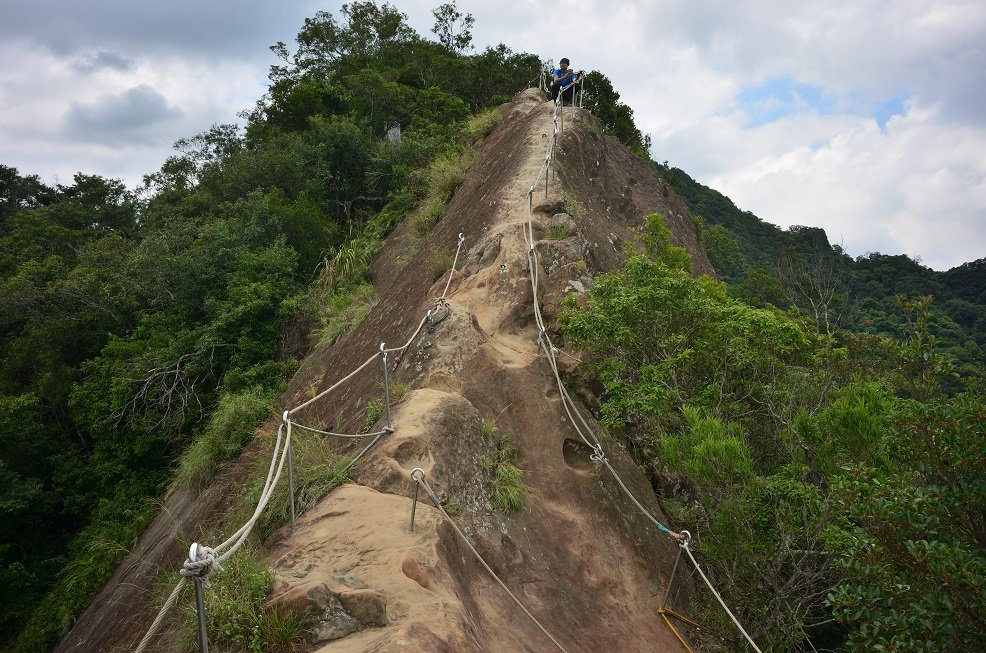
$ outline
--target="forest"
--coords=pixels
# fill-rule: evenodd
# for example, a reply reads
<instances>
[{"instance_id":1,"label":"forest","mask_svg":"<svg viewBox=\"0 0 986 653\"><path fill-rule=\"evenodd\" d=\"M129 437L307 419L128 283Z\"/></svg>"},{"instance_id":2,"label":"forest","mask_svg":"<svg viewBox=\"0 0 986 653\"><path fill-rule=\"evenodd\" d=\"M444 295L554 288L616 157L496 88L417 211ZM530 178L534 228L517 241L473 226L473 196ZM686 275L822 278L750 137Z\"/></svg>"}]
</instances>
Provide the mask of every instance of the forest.
<instances>
[{"instance_id":1,"label":"forest","mask_svg":"<svg viewBox=\"0 0 986 653\"><path fill-rule=\"evenodd\" d=\"M216 465L239 454L302 358L316 345L330 343L362 319L374 299L368 264L388 233L404 218L425 230L438 219L469 164L469 147L496 125L496 108L536 80L544 64L536 54L514 52L503 44L478 50L471 41L472 18L448 3L435 9L434 40L415 33L393 5L354 2L306 19L292 47L278 42L267 93L242 116L246 126L220 125L175 143L175 152L137 188L80 171L69 184L46 185L37 176L0 164L0 640L16 651L47 651L61 638L133 545L171 483L206 484ZM772 650L974 651L986 636L986 445L983 440L986 346L986 259L937 273L904 256L849 257L818 228L777 229L675 168L654 163L688 203L719 279L689 277L687 255L670 243L659 216L649 217L645 235L622 269L598 277L585 307L570 306L561 323L566 341L588 352L591 371L604 387L600 416L609 429L626 437L676 526L703 533L696 547L743 612ZM604 74L593 70L585 103L609 133L646 159L650 144ZM712 606L699 606L707 620L719 625ZM209 464L190 469L188 451Z\"/></svg>"}]
</instances>

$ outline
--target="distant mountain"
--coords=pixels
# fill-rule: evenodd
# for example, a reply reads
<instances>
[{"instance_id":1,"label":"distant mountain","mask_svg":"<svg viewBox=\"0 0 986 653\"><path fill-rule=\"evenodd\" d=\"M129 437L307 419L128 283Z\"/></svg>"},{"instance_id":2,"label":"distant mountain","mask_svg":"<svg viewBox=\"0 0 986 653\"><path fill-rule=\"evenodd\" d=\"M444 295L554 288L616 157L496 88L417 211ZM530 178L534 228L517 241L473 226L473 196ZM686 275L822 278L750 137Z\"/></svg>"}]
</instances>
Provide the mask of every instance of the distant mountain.
<instances>
[{"instance_id":1,"label":"distant mountain","mask_svg":"<svg viewBox=\"0 0 986 653\"><path fill-rule=\"evenodd\" d=\"M929 295L933 296L932 329L947 351L956 358L964 375L982 376L986 355L986 258L966 263L944 272L935 271L907 256L872 253L854 258L845 254L841 247L830 243L823 229L816 227L794 226L786 230L764 221L751 212L740 209L725 195L696 181L681 169L660 165L667 180L686 201L694 218L704 223L704 245L714 268L735 295L755 304L772 303L781 307L804 306L785 278L814 266L816 275L823 273L837 297L833 312L842 326L856 330L893 336L902 336L907 322L897 300L898 296L915 299Z\"/></svg>"}]
</instances>

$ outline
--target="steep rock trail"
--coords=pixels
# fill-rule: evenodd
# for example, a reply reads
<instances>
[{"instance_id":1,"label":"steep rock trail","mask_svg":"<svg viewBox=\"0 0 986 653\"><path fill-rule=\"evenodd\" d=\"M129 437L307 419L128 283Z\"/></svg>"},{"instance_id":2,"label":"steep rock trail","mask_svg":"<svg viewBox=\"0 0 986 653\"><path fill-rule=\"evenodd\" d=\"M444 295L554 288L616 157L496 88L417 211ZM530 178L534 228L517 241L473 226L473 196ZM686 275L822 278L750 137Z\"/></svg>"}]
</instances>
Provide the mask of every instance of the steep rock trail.
<instances>
[{"instance_id":1,"label":"steep rock trail","mask_svg":"<svg viewBox=\"0 0 986 653\"><path fill-rule=\"evenodd\" d=\"M366 361L385 340L389 347L406 341L449 281L447 270L461 233L466 244L448 288L449 317L415 337L390 378L411 389L392 409L393 434L383 437L355 472L353 483L337 488L291 526L282 528L266 543L270 564L277 570L274 601L320 612L317 643L309 648L322 653L424 651L551 651L557 648L494 581L422 492L411 533L411 470L420 466L442 501L459 506L454 520L509 589L568 651L680 651L682 647L656 615L677 552L673 542L656 531L590 456L569 421L548 362L539 349L524 229L528 216L528 191L538 176L552 133L552 106L531 88L500 109L504 120L480 145L476 161L438 224L425 236L416 236L408 223L399 226L372 267L379 302L359 327L342 341L307 356L280 401L282 410L302 404ZM549 325L565 295L589 287L593 274L614 268L644 216L657 210L664 215L674 242L692 253L694 273L711 272L684 204L653 169L605 134L587 111L567 115L546 197L543 178L534 194L533 232L540 263L538 297ZM179 489L165 498L160 514L56 651L132 650L160 606L154 588L162 573L177 570L191 539L209 543L204 532L252 482L249 451L199 497ZM296 416L299 423L352 432L362 424L369 399L382 398L380 366L373 365ZM484 419L514 444L529 492L525 508L507 515L492 505L490 472L484 462L497 445L483 430ZM631 490L652 514L663 517L649 484L618 441L597 431L610 461ZM156 640L156 650L175 650L173 631ZM679 576L678 608L687 605L689 589ZM278 424L268 423L260 439L272 438ZM562 206L581 207L566 215Z\"/></svg>"},{"instance_id":2,"label":"steep rock trail","mask_svg":"<svg viewBox=\"0 0 986 653\"><path fill-rule=\"evenodd\" d=\"M412 343L399 375L412 389L394 409L394 429L363 462L353 484L336 490L300 520L295 530L283 529L270 549L270 563L279 572L278 591L289 604L312 585L312 575L344 594L356 585L379 593L386 606L386 625L369 627L316 648L322 653L369 651L549 651L557 648L494 581L422 493L413 534L408 530L412 469L421 466L441 499L459 506L455 519L487 562L525 606L568 651L679 651L682 647L655 614L674 559L675 546L639 514L606 473L595 468L567 419L552 372L538 345L524 228L528 220L528 192L542 165L552 129L552 105L527 92L506 110L505 122L492 136L426 248L442 241L442 231L462 229L469 249L449 288L450 317ZM586 240L576 218L562 213L562 187L552 178L545 198L543 184L536 193L532 228L543 266L539 295L555 306L565 292L588 283L587 253L600 245ZM495 509L490 498L492 480L482 461L493 453L494 439L483 433L483 420L489 420L515 444L529 490L526 507L509 515ZM603 440L608 456L627 483L653 514L661 514L645 478L615 440ZM578 147L576 135L590 116L580 111L559 139L559 159ZM382 291L378 311L391 311L408 297L407 283L396 283ZM607 248L628 240L633 223L608 225ZM424 295L432 299L446 285L444 276ZM548 239L553 226L565 237Z\"/></svg>"}]
</instances>

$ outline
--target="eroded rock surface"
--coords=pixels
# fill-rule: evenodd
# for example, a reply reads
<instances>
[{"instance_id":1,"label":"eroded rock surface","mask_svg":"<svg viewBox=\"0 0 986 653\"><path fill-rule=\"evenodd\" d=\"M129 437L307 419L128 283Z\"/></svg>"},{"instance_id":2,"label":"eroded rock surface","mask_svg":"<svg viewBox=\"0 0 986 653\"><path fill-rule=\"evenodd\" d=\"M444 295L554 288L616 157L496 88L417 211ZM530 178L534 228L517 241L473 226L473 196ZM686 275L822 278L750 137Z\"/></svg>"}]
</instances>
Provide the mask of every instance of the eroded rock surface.
<instances>
[{"instance_id":1,"label":"eroded rock surface","mask_svg":"<svg viewBox=\"0 0 986 653\"><path fill-rule=\"evenodd\" d=\"M531 206L534 246L539 257L537 298L550 330L566 295L584 296L597 273L616 267L644 216L657 210L666 217L674 242L690 250L698 273L710 271L683 202L662 182L656 170L601 133L590 114L577 109L558 140L557 173L529 202L528 190L538 176L552 128L552 107L530 89L502 108L504 120L482 145L476 162L435 229L415 245L407 226L398 227L372 268L379 301L363 323L344 340L307 357L281 401L282 408L295 407L360 365L386 341L388 348L407 340L448 284L448 317L414 338L391 377L411 389L392 410L394 433L384 437L356 471L353 483L339 487L290 527L281 528L268 542L269 560L278 576L270 602L293 607L310 619L310 650L323 653L492 652L552 651L557 649L480 564L464 539L422 493L411 532L411 470L421 467L440 501L456 508L455 525L512 593L568 651L660 652L684 650L656 615L677 551L638 511L603 470L574 430L539 342L525 229ZM173 517L167 506L134 553L57 651L131 649L158 608L120 610L140 604L137 572L147 577L149 565L166 563L173 570L183 553L175 540L195 522ZM491 498L492 479L485 461L495 446L483 422L493 422L498 437L510 437L529 489L526 507L508 515L496 509ZM367 371L298 416L308 426L359 426L359 410L381 394L378 371ZM618 441L599 433L607 456L625 482L652 514L662 515L649 484ZM454 255L461 232L465 243L454 277L433 278L434 256ZM569 390L591 407L595 399L589 386ZM565 372L575 369L576 356L558 354ZM223 477L244 484L234 467ZM222 507L222 493L215 494L212 509Z\"/></svg>"},{"instance_id":2,"label":"eroded rock surface","mask_svg":"<svg viewBox=\"0 0 986 653\"><path fill-rule=\"evenodd\" d=\"M542 165L552 107L527 92L506 109L506 120L488 139L475 166L425 247L453 250L460 232L468 243L456 274L433 283L416 271L414 258L397 274L386 249L376 267L381 302L348 341L325 353L322 361L356 362L384 332L407 334L448 284L449 318L415 338L394 377L413 388L393 410L394 433L381 442L356 473L357 484L337 489L271 550L270 561L279 570L309 569L328 575L355 574L387 599L387 623L324 644L318 651L476 650L509 652L558 650L476 559L466 543L421 494L414 533L409 532L411 470L420 467L440 500L456 507L456 524L505 585L568 651L678 651L681 647L655 614L676 552L589 457L593 451L574 432L538 338L525 228L529 214L539 262L537 295L546 321L555 319L564 296L591 288L593 275L616 265L645 215L656 210L669 217L676 242L693 250L700 268L706 264L693 232L676 234L692 224L673 226L687 211L674 194L667 195L657 172L605 138L579 128L592 117L580 111L559 140L561 170L567 157L586 158L591 147L600 150L590 178L568 170L531 204L526 193ZM529 490L527 506L513 514L497 511L491 499L492 480L483 463L494 447L483 421L490 422L516 446ZM661 514L649 485L615 439L607 439L605 451L625 481L653 514ZM565 210L575 197L587 197L593 184L609 185L632 175L633 195L606 203L586 198L575 216ZM357 383L339 396L370 391ZM631 172L611 170L613 165L632 167Z\"/></svg>"}]
</instances>

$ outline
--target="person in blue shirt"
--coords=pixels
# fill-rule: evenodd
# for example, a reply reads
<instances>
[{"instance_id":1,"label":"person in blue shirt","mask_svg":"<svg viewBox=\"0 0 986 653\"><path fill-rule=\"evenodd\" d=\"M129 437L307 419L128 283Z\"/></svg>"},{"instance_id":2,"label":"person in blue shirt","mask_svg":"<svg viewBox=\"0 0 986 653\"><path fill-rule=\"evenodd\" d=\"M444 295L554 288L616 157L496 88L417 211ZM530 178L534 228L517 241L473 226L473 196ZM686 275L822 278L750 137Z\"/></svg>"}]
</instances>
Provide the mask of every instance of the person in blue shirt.
<instances>
[{"instance_id":1,"label":"person in blue shirt","mask_svg":"<svg viewBox=\"0 0 986 653\"><path fill-rule=\"evenodd\" d=\"M562 58L559 63L559 68L555 69L552 75L552 83L550 89L552 100L556 100L559 93L562 93L564 101L572 101L574 94L576 78L576 72L570 67L570 62L568 58Z\"/></svg>"}]
</instances>

